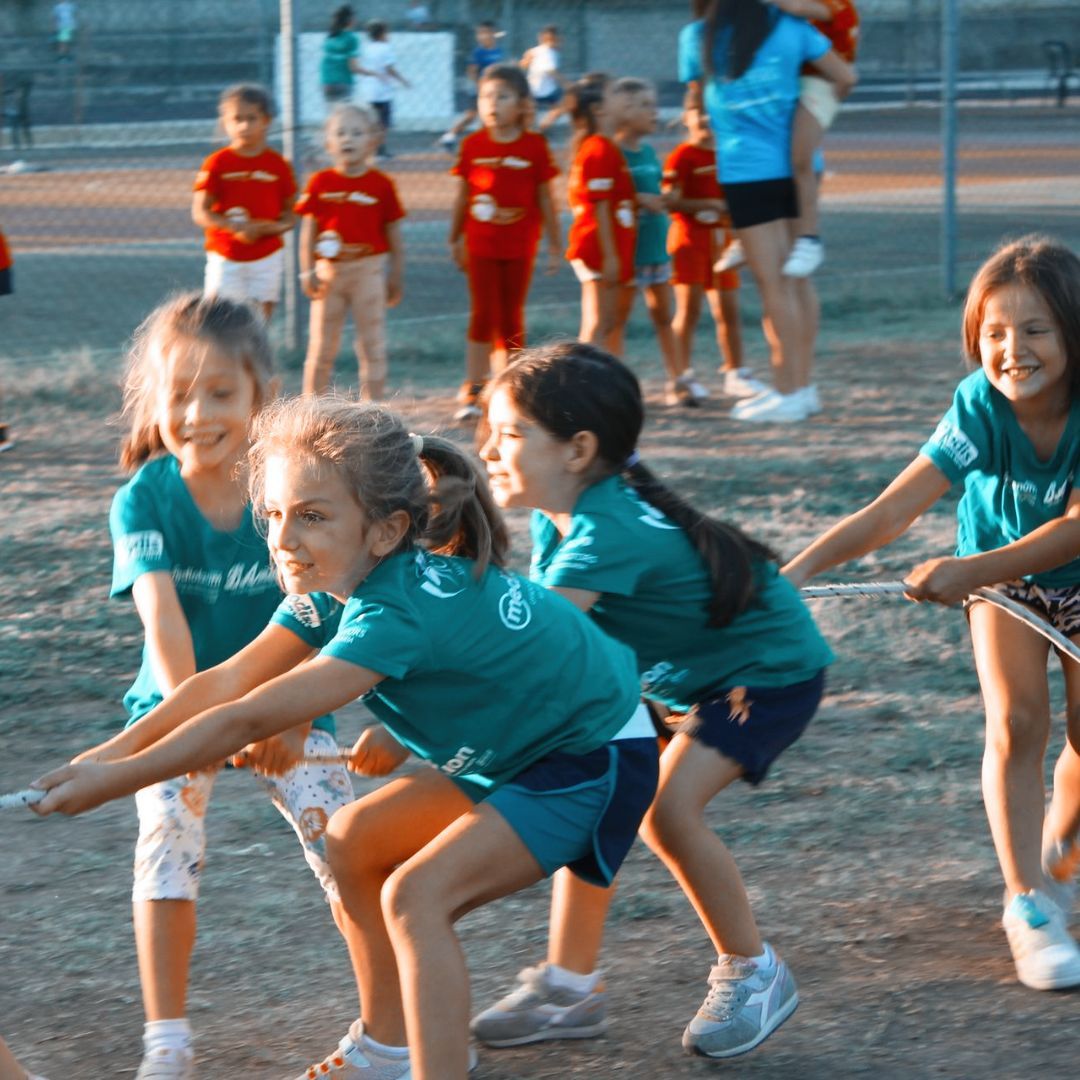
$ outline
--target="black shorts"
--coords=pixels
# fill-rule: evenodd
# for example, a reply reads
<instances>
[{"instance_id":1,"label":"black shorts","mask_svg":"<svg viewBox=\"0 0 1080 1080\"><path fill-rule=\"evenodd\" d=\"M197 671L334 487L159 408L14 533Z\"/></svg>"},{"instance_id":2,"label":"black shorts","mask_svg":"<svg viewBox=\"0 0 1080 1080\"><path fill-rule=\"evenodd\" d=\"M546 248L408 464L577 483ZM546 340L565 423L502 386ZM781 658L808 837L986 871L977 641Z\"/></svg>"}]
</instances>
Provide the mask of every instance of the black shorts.
<instances>
[{"instance_id":1,"label":"black shorts","mask_svg":"<svg viewBox=\"0 0 1080 1080\"><path fill-rule=\"evenodd\" d=\"M799 217L798 202L794 181L789 177L779 179L723 184L723 189L734 228L741 229L763 224L780 219L794 219Z\"/></svg>"},{"instance_id":2,"label":"black shorts","mask_svg":"<svg viewBox=\"0 0 1080 1080\"><path fill-rule=\"evenodd\" d=\"M13 290L13 278L11 268L0 269L0 296L12 294Z\"/></svg>"}]
</instances>

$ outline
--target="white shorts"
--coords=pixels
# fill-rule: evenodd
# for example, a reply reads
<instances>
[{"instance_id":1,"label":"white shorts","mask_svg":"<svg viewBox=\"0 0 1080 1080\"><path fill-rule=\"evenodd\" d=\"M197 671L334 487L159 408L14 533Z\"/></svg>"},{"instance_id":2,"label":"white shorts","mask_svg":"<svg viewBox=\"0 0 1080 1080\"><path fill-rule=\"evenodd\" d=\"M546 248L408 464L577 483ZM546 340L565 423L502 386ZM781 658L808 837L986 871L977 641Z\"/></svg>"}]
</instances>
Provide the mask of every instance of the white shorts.
<instances>
[{"instance_id":1,"label":"white shorts","mask_svg":"<svg viewBox=\"0 0 1080 1080\"><path fill-rule=\"evenodd\" d=\"M242 302L276 303L281 295L284 265L284 249L280 249L259 260L241 262L230 260L216 252L207 252L204 280L204 295L221 297Z\"/></svg>"},{"instance_id":2,"label":"white shorts","mask_svg":"<svg viewBox=\"0 0 1080 1080\"><path fill-rule=\"evenodd\" d=\"M602 273L589 267L580 259L571 259L570 264L580 284L592 281L598 281L602 279Z\"/></svg>"},{"instance_id":3,"label":"white shorts","mask_svg":"<svg viewBox=\"0 0 1080 1080\"><path fill-rule=\"evenodd\" d=\"M836 95L834 84L828 80L817 76L801 76L800 81L800 93L799 104L808 110L823 130L827 130L834 121L841 104Z\"/></svg>"},{"instance_id":4,"label":"white shorts","mask_svg":"<svg viewBox=\"0 0 1080 1080\"><path fill-rule=\"evenodd\" d=\"M218 772L211 771L169 780L140 790L135 796L139 822L139 834L136 846L132 900L197 900L206 846L205 821L207 805ZM302 845L306 859L329 900L338 900L338 891L325 857L325 834L328 821L335 811L354 799L350 775L341 763L320 765L299 765L281 778L253 774L282 815L290 823ZM337 750L335 739L326 731L313 730L304 744L307 755L330 755Z\"/></svg>"}]
</instances>

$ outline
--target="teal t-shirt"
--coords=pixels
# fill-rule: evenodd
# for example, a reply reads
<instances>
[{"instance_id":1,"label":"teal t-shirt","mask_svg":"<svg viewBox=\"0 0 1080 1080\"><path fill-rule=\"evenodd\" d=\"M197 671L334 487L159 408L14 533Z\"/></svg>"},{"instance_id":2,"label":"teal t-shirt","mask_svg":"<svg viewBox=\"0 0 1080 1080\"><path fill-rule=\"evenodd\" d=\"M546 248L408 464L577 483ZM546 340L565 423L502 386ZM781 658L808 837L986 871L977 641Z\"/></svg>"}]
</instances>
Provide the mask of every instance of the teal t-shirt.
<instances>
[{"instance_id":1,"label":"teal t-shirt","mask_svg":"<svg viewBox=\"0 0 1080 1080\"><path fill-rule=\"evenodd\" d=\"M980 368L959 383L951 407L920 451L952 482L963 482L963 493L958 506L957 556L965 556L993 550L1017 541L1040 526L1062 516L1071 494L1080 462L1080 404L1074 398L1064 430L1054 454L1046 461L1040 460L1005 397L993 387ZM1044 587L1057 588L1080 585L1080 557L1062 566L1026 577Z\"/></svg>"},{"instance_id":2,"label":"teal t-shirt","mask_svg":"<svg viewBox=\"0 0 1080 1080\"><path fill-rule=\"evenodd\" d=\"M639 692L633 653L604 634L568 601L514 573L490 566L477 581L472 560L411 551L388 558L373 570L344 606L325 594L287 597L273 618L323 654L367 668L385 676L362 700L401 743L455 780L475 798L482 798L550 752L587 753L607 743L632 717Z\"/></svg>"},{"instance_id":3,"label":"teal t-shirt","mask_svg":"<svg viewBox=\"0 0 1080 1080\"><path fill-rule=\"evenodd\" d=\"M561 536L548 516L535 511L532 520L533 551L531 577L546 586L582 589L602 594L590 613L600 627L635 650L644 694L679 710L689 709L712 691L736 686L781 687L811 678L834 658L794 587L769 563L758 568L759 590L754 602L725 628L707 626L711 590L707 570L683 529L641 498L619 477L610 477L586 489L575 504L567 536Z\"/></svg>"},{"instance_id":4,"label":"teal t-shirt","mask_svg":"<svg viewBox=\"0 0 1080 1080\"><path fill-rule=\"evenodd\" d=\"M359 53L359 40L356 34L350 31L343 31L335 35L325 37L320 65L320 81L322 85L352 85L354 78L349 61Z\"/></svg>"},{"instance_id":5,"label":"teal t-shirt","mask_svg":"<svg viewBox=\"0 0 1080 1080\"><path fill-rule=\"evenodd\" d=\"M159 571L170 572L191 633L197 670L204 670L220 664L252 641L269 623L283 596L262 535L258 532L248 507L237 530L226 532L215 529L202 514L184 482L177 459L168 454L147 461L115 495L110 512L110 529L115 553L110 597L128 596L136 579L144 574ZM163 698L145 646L140 671L123 700L131 725L158 705ZM315 726L334 732L332 717L321 718Z\"/></svg>"},{"instance_id":6,"label":"teal t-shirt","mask_svg":"<svg viewBox=\"0 0 1080 1080\"><path fill-rule=\"evenodd\" d=\"M664 264L670 261L666 246L668 226L668 216L664 213L658 213L639 208L637 220L638 227L635 254L635 266L642 266ZM662 166L652 146L642 143L637 151L621 147L634 183L635 191L656 194L661 193Z\"/></svg>"}]
</instances>

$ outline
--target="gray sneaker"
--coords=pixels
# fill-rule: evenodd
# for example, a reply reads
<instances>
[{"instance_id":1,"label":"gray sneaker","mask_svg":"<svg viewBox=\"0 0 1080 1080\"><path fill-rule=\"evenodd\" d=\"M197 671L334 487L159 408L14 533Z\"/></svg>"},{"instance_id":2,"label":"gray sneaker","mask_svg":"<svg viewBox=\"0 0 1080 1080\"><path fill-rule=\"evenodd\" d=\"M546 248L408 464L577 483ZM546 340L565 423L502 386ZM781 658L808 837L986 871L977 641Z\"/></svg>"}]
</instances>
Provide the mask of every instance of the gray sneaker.
<instances>
[{"instance_id":1,"label":"gray sneaker","mask_svg":"<svg viewBox=\"0 0 1080 1080\"><path fill-rule=\"evenodd\" d=\"M136 1080L194 1080L195 1074L193 1051L189 1048L158 1047L146 1051L136 1074Z\"/></svg>"},{"instance_id":2,"label":"gray sneaker","mask_svg":"<svg viewBox=\"0 0 1080 1080\"><path fill-rule=\"evenodd\" d=\"M682 1045L687 1052L711 1058L728 1058L747 1052L761 1043L795 1011L798 1003L797 988L786 964L773 954L774 967L763 971L750 959L729 955L711 969L709 977L710 990L698 1012L684 1031Z\"/></svg>"},{"instance_id":3,"label":"gray sneaker","mask_svg":"<svg viewBox=\"0 0 1080 1080\"><path fill-rule=\"evenodd\" d=\"M493 1047L507 1047L552 1039L597 1037L606 1031L606 991L599 989L584 994L551 985L548 979L548 967L546 963L537 967L527 968L518 974L518 987L494 1005L473 1018L471 1031L480 1042Z\"/></svg>"}]
</instances>

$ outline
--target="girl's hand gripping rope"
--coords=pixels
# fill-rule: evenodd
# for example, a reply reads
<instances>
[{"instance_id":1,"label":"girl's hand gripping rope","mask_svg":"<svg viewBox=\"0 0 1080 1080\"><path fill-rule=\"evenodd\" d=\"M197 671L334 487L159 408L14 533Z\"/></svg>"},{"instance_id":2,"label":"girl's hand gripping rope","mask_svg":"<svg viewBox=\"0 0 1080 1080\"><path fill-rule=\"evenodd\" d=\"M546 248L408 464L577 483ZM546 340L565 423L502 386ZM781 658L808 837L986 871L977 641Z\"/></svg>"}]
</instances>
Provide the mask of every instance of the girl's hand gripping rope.
<instances>
[{"instance_id":1,"label":"girl's hand gripping rope","mask_svg":"<svg viewBox=\"0 0 1080 1080\"><path fill-rule=\"evenodd\" d=\"M953 557L945 557L928 560L917 565L905 578L905 596L916 602L931 601L947 605L954 605L962 602L981 582L972 579L965 559Z\"/></svg>"},{"instance_id":2,"label":"girl's hand gripping rope","mask_svg":"<svg viewBox=\"0 0 1080 1080\"><path fill-rule=\"evenodd\" d=\"M35 813L44 816L57 812L74 815L85 812L127 792L122 783L122 768L119 764L90 761L84 761L76 764L69 764L48 773L33 782L32 788L44 790L48 793L42 800L31 807Z\"/></svg>"},{"instance_id":3,"label":"girl's hand gripping rope","mask_svg":"<svg viewBox=\"0 0 1080 1080\"><path fill-rule=\"evenodd\" d=\"M250 767L267 776L283 776L303 760L305 743L310 730L310 724L304 724L290 730L249 745L231 759L233 765L237 767Z\"/></svg>"},{"instance_id":4,"label":"girl's hand gripping rope","mask_svg":"<svg viewBox=\"0 0 1080 1080\"><path fill-rule=\"evenodd\" d=\"M364 730L355 743L349 763L349 768L358 773L370 776L382 776L390 773L406 760L410 751L400 743L381 725L375 725Z\"/></svg>"}]
</instances>

